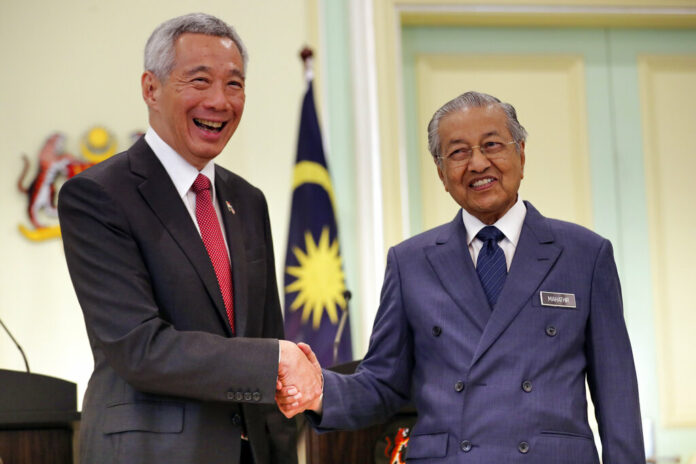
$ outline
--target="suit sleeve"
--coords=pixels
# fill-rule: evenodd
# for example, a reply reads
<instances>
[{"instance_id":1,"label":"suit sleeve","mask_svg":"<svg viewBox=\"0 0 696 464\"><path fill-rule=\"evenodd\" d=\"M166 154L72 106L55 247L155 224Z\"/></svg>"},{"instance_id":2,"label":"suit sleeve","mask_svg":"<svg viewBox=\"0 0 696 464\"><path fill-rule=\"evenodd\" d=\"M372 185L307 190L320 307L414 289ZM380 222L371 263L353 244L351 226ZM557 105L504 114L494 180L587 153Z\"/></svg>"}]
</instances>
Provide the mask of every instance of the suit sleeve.
<instances>
[{"instance_id":1,"label":"suit sleeve","mask_svg":"<svg viewBox=\"0 0 696 464\"><path fill-rule=\"evenodd\" d=\"M278 363L278 342L270 339L230 338L201 331L178 331L160 316L160 309L153 293L152 280L123 208L128 207L105 191L100 184L86 176L78 176L65 183L59 195L59 213L66 259L74 287L83 312L89 338L97 361L103 360L134 388L146 392L209 401L229 402L228 391L260 392L257 402L273 403ZM176 281L176 270L172 268L172 275L165 277ZM277 333L282 335L282 328Z\"/></svg>"},{"instance_id":2,"label":"suit sleeve","mask_svg":"<svg viewBox=\"0 0 696 464\"><path fill-rule=\"evenodd\" d=\"M269 450L270 462L280 464L297 464L297 425L295 420L285 418L280 412L275 404L262 406L266 409L265 417L267 434L269 442ZM280 304L275 269L275 264L271 228L267 205L264 198L263 207L265 239L267 250L267 266L266 303L264 309L264 325L263 336L284 339L284 324Z\"/></svg>"},{"instance_id":3,"label":"suit sleeve","mask_svg":"<svg viewBox=\"0 0 696 464\"><path fill-rule=\"evenodd\" d=\"M605 240L601 247L595 265L592 281L591 308L586 344L588 364L587 378L594 405L602 444L604 464L643 464L645 460L637 381L632 351L624 319L620 284L613 256L611 244Z\"/></svg>"},{"instance_id":4,"label":"suit sleeve","mask_svg":"<svg viewBox=\"0 0 696 464\"><path fill-rule=\"evenodd\" d=\"M413 336L404 307L402 295L400 273L396 254L393 247L388 254L387 263L380 304L373 328L368 352L353 375L344 375L324 370L324 388L323 411L321 418L308 413L309 420L318 430L325 431L336 429L355 429L385 420L406 403L410 395L411 372L413 365Z\"/></svg>"}]
</instances>

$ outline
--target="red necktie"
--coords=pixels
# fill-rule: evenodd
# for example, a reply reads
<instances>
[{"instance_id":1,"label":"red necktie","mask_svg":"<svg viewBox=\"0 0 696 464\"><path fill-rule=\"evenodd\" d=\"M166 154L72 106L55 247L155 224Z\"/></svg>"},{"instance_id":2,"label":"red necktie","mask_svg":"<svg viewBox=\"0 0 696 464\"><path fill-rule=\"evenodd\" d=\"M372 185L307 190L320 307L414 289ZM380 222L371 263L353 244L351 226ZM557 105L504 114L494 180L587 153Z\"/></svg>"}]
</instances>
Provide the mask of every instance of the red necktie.
<instances>
[{"instance_id":1,"label":"red necktie","mask_svg":"<svg viewBox=\"0 0 696 464\"><path fill-rule=\"evenodd\" d=\"M199 174L193 184L192 189L196 196L196 218L199 226L202 239L214 268L222 295L231 329L234 334L233 291L230 263L221 230L220 224L212 202L210 181L204 174Z\"/></svg>"}]
</instances>

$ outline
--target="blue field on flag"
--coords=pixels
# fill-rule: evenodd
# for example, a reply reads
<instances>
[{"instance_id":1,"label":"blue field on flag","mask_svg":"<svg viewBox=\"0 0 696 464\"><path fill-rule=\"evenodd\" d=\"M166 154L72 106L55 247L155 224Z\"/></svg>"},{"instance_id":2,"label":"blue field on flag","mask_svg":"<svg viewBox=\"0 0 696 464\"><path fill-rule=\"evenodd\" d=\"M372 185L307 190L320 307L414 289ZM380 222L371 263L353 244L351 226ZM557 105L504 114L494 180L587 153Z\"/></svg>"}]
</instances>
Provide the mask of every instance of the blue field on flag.
<instances>
[{"instance_id":1,"label":"blue field on flag","mask_svg":"<svg viewBox=\"0 0 696 464\"><path fill-rule=\"evenodd\" d=\"M314 102L312 81L310 79L302 106L296 162L293 174L291 217L286 255L284 284L285 294L285 332L287 340L309 343L322 366L327 367L333 365L334 341L343 312L349 310L335 214L335 201L333 188L324 154L323 145ZM337 354L336 364L352 360L350 328L347 320Z\"/></svg>"}]
</instances>

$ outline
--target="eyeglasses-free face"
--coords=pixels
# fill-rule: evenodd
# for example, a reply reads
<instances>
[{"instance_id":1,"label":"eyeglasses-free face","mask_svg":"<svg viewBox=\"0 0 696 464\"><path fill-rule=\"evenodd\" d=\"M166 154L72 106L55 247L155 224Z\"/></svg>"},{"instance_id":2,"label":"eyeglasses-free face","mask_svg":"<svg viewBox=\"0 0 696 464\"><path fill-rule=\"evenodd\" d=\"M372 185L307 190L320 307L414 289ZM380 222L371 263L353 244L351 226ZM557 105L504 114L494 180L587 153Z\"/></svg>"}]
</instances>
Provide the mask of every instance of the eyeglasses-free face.
<instances>
[{"instance_id":1,"label":"eyeglasses-free face","mask_svg":"<svg viewBox=\"0 0 696 464\"><path fill-rule=\"evenodd\" d=\"M149 70L142 75L143 97L149 108L150 125L166 143L188 162L200 170L223 150L239 124L245 104L244 62L241 53L230 38L193 33L184 33L176 40L174 66L166 80L161 81Z\"/></svg>"},{"instance_id":2,"label":"eyeglasses-free face","mask_svg":"<svg viewBox=\"0 0 696 464\"><path fill-rule=\"evenodd\" d=\"M437 165L438 174L446 190L460 206L486 224L492 224L505 214L516 202L518 190L522 179L525 159L525 142L507 142L513 138L508 130L506 115L498 105L491 105L486 107L472 107L449 114L440 121L439 132L443 159ZM517 144L517 151L512 147Z\"/></svg>"}]
</instances>

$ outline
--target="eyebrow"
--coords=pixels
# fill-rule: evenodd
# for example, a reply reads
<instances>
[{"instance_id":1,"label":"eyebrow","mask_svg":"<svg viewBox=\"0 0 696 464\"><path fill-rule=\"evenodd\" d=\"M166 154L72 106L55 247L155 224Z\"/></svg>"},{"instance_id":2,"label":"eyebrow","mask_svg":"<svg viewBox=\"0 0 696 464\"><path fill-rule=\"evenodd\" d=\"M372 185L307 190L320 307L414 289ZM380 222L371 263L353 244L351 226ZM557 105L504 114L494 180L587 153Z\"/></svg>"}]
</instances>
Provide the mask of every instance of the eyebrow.
<instances>
[{"instance_id":1,"label":"eyebrow","mask_svg":"<svg viewBox=\"0 0 696 464\"><path fill-rule=\"evenodd\" d=\"M241 71L237 69L234 69L229 73L240 78L243 80L245 80L245 75Z\"/></svg>"},{"instance_id":2,"label":"eyebrow","mask_svg":"<svg viewBox=\"0 0 696 464\"><path fill-rule=\"evenodd\" d=\"M210 68L204 65L200 65L185 72L185 76L191 76L200 72L209 72Z\"/></svg>"},{"instance_id":3,"label":"eyebrow","mask_svg":"<svg viewBox=\"0 0 696 464\"><path fill-rule=\"evenodd\" d=\"M469 144L469 142L465 140L461 139L453 139L448 141L448 145L457 144ZM500 134L497 130L493 130L486 133L481 136L481 139L495 135L500 136Z\"/></svg>"},{"instance_id":4,"label":"eyebrow","mask_svg":"<svg viewBox=\"0 0 696 464\"><path fill-rule=\"evenodd\" d=\"M210 72L210 67L204 65L200 65L187 71L185 74L186 78L192 76L200 72ZM245 76L241 71L237 69L233 69L228 74L236 76L245 81Z\"/></svg>"}]
</instances>

